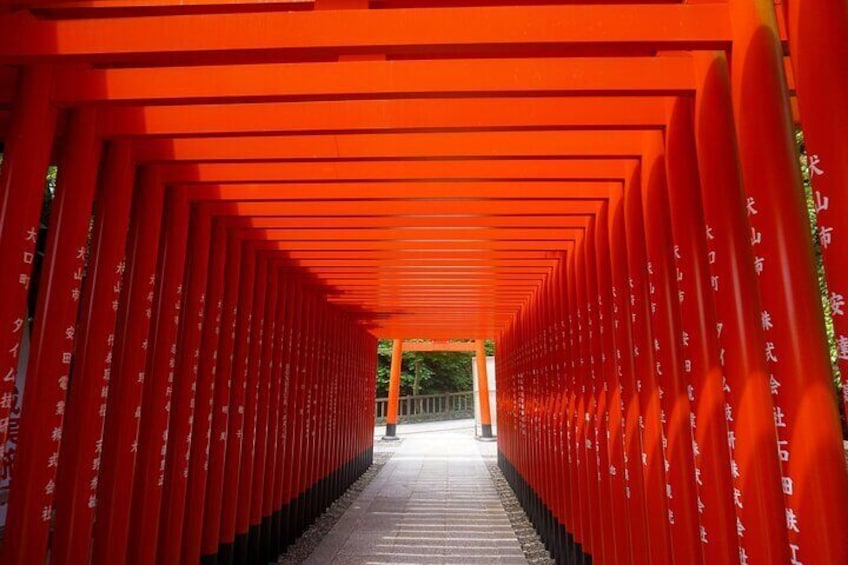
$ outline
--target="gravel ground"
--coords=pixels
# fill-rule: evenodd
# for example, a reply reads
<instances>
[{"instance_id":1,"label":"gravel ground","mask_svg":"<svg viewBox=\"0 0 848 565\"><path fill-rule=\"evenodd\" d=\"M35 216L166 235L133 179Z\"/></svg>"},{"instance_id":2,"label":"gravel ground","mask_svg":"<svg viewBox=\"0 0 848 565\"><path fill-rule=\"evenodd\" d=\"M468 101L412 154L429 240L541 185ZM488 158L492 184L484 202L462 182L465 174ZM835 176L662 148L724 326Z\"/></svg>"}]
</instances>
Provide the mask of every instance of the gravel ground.
<instances>
[{"instance_id":1,"label":"gravel ground","mask_svg":"<svg viewBox=\"0 0 848 565\"><path fill-rule=\"evenodd\" d=\"M375 449L374 461L370 468L305 531L278 561L278 564L293 565L302 563L314 550L345 512L393 455L394 450L385 450Z\"/></svg>"},{"instance_id":2,"label":"gravel ground","mask_svg":"<svg viewBox=\"0 0 848 565\"><path fill-rule=\"evenodd\" d=\"M517 499L512 489L502 474L495 460L491 458L485 458L485 462L512 526L517 536L528 563L535 565L546 565L556 563L551 557L526 514Z\"/></svg>"}]
</instances>

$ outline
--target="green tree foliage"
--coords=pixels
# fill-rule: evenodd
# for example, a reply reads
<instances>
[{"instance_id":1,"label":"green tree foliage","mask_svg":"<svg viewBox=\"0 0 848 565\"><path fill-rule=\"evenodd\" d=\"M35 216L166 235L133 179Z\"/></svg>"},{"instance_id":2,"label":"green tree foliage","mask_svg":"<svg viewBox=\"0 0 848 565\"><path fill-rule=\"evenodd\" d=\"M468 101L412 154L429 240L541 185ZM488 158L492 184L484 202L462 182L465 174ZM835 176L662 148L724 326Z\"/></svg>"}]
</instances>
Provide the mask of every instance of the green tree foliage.
<instances>
[{"instance_id":1,"label":"green tree foliage","mask_svg":"<svg viewBox=\"0 0 848 565\"><path fill-rule=\"evenodd\" d=\"M803 183L806 197L807 209L815 255L818 281L825 318L826 331L829 345L830 358L833 369L833 379L839 395L841 398L841 380L838 367L838 353L836 345L835 334L825 270L823 262L822 248L819 237L815 195L811 180L810 169L802 130L796 129L796 143L800 156L800 161Z\"/></svg>"},{"instance_id":2,"label":"green tree foliage","mask_svg":"<svg viewBox=\"0 0 848 565\"><path fill-rule=\"evenodd\" d=\"M472 369L473 355L459 352L404 352L401 368L401 395L412 394L417 370L419 378L419 395L467 391L472 390ZM392 340L379 340L378 345L377 384L377 397L387 397L391 362ZM488 340L485 345L487 355L494 355L494 343Z\"/></svg>"}]
</instances>

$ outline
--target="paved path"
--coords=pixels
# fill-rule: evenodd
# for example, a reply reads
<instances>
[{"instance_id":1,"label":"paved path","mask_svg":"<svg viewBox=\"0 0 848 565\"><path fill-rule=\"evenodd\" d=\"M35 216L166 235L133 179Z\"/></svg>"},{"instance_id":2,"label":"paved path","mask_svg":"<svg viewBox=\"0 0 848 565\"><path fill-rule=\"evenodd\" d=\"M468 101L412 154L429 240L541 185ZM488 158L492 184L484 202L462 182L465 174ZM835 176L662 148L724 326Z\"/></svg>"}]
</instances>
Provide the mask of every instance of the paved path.
<instances>
[{"instance_id":1,"label":"paved path","mask_svg":"<svg viewBox=\"0 0 848 565\"><path fill-rule=\"evenodd\" d=\"M394 449L396 453L337 523L305 563L314 565L343 564L521 564L527 563L481 456L494 456L495 446L491 443L480 444L473 439L473 428L469 426L421 424L399 428L402 440L398 446L377 445L376 449Z\"/></svg>"}]
</instances>

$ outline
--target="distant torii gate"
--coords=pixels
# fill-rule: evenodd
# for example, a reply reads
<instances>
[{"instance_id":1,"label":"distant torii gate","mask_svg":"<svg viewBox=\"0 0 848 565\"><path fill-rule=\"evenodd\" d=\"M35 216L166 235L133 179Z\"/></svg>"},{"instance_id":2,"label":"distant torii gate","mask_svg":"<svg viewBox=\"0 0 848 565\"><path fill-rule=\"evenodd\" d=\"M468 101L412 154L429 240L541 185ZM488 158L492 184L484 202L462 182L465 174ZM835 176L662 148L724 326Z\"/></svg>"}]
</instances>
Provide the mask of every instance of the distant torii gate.
<instances>
[{"instance_id":1,"label":"distant torii gate","mask_svg":"<svg viewBox=\"0 0 848 565\"><path fill-rule=\"evenodd\" d=\"M485 349L483 340L476 340L472 342L456 342L440 341L408 342L404 344L402 339L394 339L393 343L386 424L386 432L383 439L390 440L396 440L400 385L400 377L403 351L432 352L467 352L475 354L478 371L478 387L480 414L482 429L481 438L493 438L492 431Z\"/></svg>"}]
</instances>

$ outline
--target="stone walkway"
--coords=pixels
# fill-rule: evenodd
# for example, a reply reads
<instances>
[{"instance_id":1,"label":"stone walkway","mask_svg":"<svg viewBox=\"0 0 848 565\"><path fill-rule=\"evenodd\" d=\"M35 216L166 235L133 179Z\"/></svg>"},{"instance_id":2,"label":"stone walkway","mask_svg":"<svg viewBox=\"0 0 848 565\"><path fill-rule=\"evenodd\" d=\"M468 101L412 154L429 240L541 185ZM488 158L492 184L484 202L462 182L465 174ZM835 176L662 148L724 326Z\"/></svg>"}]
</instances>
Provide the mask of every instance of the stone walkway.
<instances>
[{"instance_id":1,"label":"stone walkway","mask_svg":"<svg viewBox=\"0 0 848 565\"><path fill-rule=\"evenodd\" d=\"M393 456L305 562L313 565L346 564L527 564L526 560L482 457L495 456L495 444L475 442L471 427L453 426L417 427L404 437L404 429L399 429L402 440L392 446L378 441L376 448L396 450Z\"/></svg>"}]
</instances>

